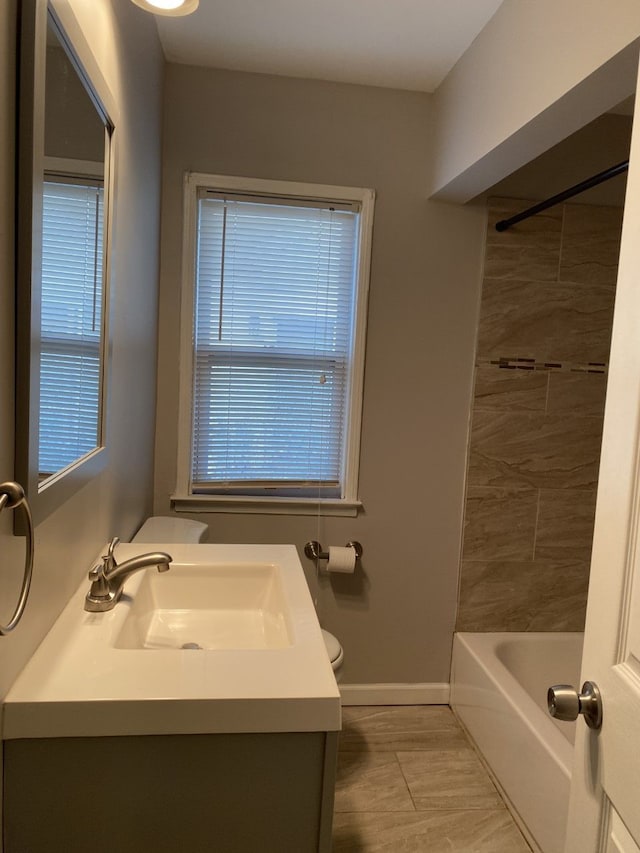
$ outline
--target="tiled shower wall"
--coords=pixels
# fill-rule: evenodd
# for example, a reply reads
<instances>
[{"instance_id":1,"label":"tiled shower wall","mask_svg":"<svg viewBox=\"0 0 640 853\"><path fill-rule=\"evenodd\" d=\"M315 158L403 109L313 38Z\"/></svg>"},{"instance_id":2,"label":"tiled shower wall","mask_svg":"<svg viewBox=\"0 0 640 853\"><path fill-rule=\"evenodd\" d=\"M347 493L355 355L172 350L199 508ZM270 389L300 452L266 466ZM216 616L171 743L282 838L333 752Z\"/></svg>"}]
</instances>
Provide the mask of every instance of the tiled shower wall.
<instances>
[{"instance_id":1,"label":"tiled shower wall","mask_svg":"<svg viewBox=\"0 0 640 853\"><path fill-rule=\"evenodd\" d=\"M529 206L532 201L493 199L490 204L477 354L457 631L548 631L581 630L584 623L609 349L622 218L621 208L574 204L560 205L500 233L495 230L495 222Z\"/></svg>"}]
</instances>

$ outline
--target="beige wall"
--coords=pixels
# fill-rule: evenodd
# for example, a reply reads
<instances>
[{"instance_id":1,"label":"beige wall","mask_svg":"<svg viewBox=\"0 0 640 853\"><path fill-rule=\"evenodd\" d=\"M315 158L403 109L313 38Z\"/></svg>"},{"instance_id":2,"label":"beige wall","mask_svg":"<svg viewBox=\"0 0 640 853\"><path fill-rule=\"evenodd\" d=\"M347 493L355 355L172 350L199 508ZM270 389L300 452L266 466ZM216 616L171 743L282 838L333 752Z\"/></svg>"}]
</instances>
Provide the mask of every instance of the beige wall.
<instances>
[{"instance_id":1,"label":"beige wall","mask_svg":"<svg viewBox=\"0 0 640 853\"><path fill-rule=\"evenodd\" d=\"M459 202L472 198L630 95L635 89L640 28L640 7L635 0L613 0L604 4L598 0L534 0L507 0L451 71L436 93L436 149L429 192Z\"/></svg>"},{"instance_id":2,"label":"beige wall","mask_svg":"<svg viewBox=\"0 0 640 853\"><path fill-rule=\"evenodd\" d=\"M64 4L80 25L89 43L98 51L97 63L111 91L119 112L117 167L117 210L114 237L114 290L112 300L112 392L108 421L110 452L108 469L36 528L36 556L31 597L22 622L11 635L0 639L0 698L5 693L68 600L103 543L113 535L128 537L151 507L158 256L158 219L160 172L160 104L163 62L153 19L129 3L96 2L89 4L70 0ZM0 3L0 240L0 412L0 481L14 477L13 434L14 398L13 315L13 228L14 178L13 141L15 130L14 101L17 1ZM11 535L12 514L5 510L0 517L0 618L6 622L16 600L23 559L22 542Z\"/></svg>"},{"instance_id":3,"label":"beige wall","mask_svg":"<svg viewBox=\"0 0 640 853\"><path fill-rule=\"evenodd\" d=\"M1 3L0 8L0 325L0 410L4 413L0 420L0 480L13 479L14 393L13 385L14 305L14 176L15 154L14 136L15 130L15 43L17 28L16 3ZM11 614L5 602L11 589L13 596L21 569L19 543L11 536L12 520L6 511L0 515L0 545L2 556L0 571L0 617L4 623ZM0 656L8 651L0 645ZM0 637L0 644L6 642Z\"/></svg>"},{"instance_id":4,"label":"beige wall","mask_svg":"<svg viewBox=\"0 0 640 853\"><path fill-rule=\"evenodd\" d=\"M527 207L527 201L495 200L490 203L476 366L476 374L467 488L458 631L570 631L583 629L588 582L612 320L622 219L622 207L576 204L558 205L499 234L494 223Z\"/></svg>"},{"instance_id":5,"label":"beige wall","mask_svg":"<svg viewBox=\"0 0 640 853\"><path fill-rule=\"evenodd\" d=\"M431 97L421 94L171 65L166 76L159 371L154 512L166 514L175 485L178 390L178 332L182 215L182 178L185 170L369 187L377 191L374 231L359 491L365 509L357 519L261 515L205 514L198 517L210 524L212 542L293 542L301 550L307 540L317 538L326 546L357 538L364 546L362 569L356 576L316 580L313 566L303 557L311 587L318 592L321 622L341 639L346 652L345 681L355 683L448 681L450 649L455 609L466 447L484 219L482 210L427 202L424 197L431 127Z\"/></svg>"}]
</instances>

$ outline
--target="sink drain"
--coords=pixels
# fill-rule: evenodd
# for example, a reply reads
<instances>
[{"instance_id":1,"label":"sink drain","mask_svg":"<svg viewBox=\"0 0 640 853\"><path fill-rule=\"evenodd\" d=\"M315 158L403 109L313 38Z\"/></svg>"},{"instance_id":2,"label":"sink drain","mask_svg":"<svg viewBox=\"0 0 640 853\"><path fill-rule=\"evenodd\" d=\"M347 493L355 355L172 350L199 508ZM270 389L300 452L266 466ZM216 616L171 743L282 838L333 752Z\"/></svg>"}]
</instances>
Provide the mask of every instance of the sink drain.
<instances>
[{"instance_id":1,"label":"sink drain","mask_svg":"<svg viewBox=\"0 0 640 853\"><path fill-rule=\"evenodd\" d=\"M184 643L181 647L183 649L187 649L200 650L203 648L198 643L194 642L186 642L188 643Z\"/></svg>"}]
</instances>

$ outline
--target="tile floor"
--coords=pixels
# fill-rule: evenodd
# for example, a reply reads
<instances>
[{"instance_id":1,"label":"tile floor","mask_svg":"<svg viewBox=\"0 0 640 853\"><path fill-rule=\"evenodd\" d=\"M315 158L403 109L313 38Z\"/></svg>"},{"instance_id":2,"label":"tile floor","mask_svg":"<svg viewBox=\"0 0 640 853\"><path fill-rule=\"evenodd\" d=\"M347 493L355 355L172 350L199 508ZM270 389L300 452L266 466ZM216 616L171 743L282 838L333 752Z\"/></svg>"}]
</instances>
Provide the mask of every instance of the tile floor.
<instances>
[{"instance_id":1,"label":"tile floor","mask_svg":"<svg viewBox=\"0 0 640 853\"><path fill-rule=\"evenodd\" d=\"M333 836L333 853L494 853L531 853L529 848L463 731L447 706L400 706L396 707L347 707L343 709L343 727L339 749Z\"/></svg>"}]
</instances>

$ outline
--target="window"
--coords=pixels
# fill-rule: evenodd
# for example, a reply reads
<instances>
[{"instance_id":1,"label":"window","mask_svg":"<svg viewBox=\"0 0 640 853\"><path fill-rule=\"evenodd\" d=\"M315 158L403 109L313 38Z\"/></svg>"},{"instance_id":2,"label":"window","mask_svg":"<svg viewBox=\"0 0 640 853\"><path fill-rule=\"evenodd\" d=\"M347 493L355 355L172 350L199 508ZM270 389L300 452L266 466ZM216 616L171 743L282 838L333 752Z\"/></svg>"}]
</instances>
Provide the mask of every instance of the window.
<instances>
[{"instance_id":1,"label":"window","mask_svg":"<svg viewBox=\"0 0 640 853\"><path fill-rule=\"evenodd\" d=\"M366 190L189 175L186 185L185 265L181 407L180 478L173 504L207 502L242 507L271 504L291 508L292 502L316 512L318 501L355 511L357 504L357 479L366 304L373 193Z\"/></svg>"},{"instance_id":2,"label":"window","mask_svg":"<svg viewBox=\"0 0 640 853\"><path fill-rule=\"evenodd\" d=\"M57 472L94 449L99 443L102 300L103 187L101 181L95 180L47 175L44 182L43 203L40 386L39 472L41 479Z\"/></svg>"}]
</instances>

